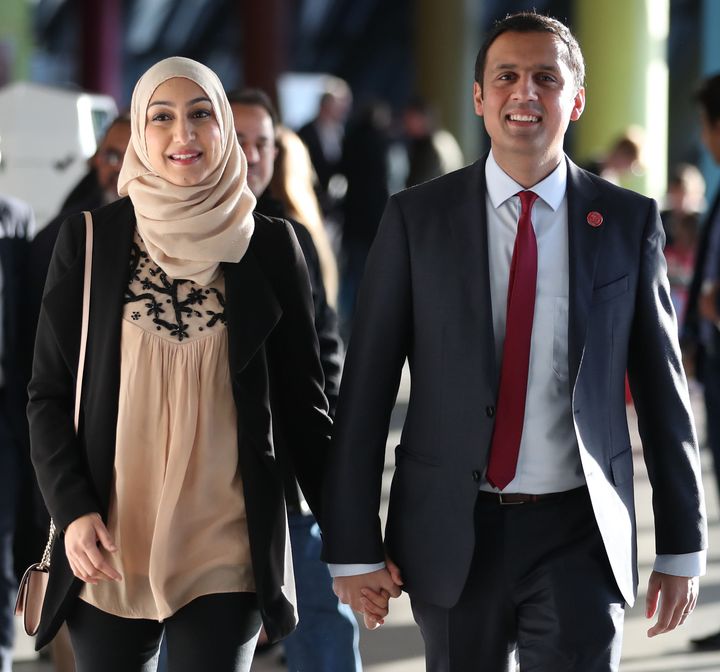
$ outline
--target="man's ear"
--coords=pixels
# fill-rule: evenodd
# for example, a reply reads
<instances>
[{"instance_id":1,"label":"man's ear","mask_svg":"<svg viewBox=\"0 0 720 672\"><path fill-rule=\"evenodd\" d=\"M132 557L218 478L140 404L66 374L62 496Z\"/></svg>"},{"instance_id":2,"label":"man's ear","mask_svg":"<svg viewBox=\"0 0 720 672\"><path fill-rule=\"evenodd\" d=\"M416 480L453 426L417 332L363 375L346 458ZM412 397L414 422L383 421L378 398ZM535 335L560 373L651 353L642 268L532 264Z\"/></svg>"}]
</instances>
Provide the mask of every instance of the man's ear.
<instances>
[{"instance_id":1,"label":"man's ear","mask_svg":"<svg viewBox=\"0 0 720 672\"><path fill-rule=\"evenodd\" d=\"M480 84L478 82L474 82L473 87L473 100L475 112L478 116L483 116L483 109L482 92Z\"/></svg>"},{"instance_id":2,"label":"man's ear","mask_svg":"<svg viewBox=\"0 0 720 672\"><path fill-rule=\"evenodd\" d=\"M571 121L577 121L580 117L584 109L585 105L585 91L584 87L580 87L574 99L573 104L573 108L570 116Z\"/></svg>"}]
</instances>

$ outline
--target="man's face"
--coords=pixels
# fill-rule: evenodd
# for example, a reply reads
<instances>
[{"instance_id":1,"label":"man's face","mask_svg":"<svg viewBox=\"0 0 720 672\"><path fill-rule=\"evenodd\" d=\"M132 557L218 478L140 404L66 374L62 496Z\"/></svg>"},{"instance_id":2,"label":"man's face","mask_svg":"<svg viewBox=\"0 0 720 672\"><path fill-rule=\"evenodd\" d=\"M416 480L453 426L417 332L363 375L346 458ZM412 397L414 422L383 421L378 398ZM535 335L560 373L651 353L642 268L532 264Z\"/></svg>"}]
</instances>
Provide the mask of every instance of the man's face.
<instances>
[{"instance_id":1,"label":"man's face","mask_svg":"<svg viewBox=\"0 0 720 672\"><path fill-rule=\"evenodd\" d=\"M491 45L487 54L482 89L476 82L474 86L474 100L476 113L484 118L485 126L492 142L493 153L501 166L513 166L513 161L531 159L541 164L557 164L562 156L564 135L571 120L577 120L583 111L585 99L584 88L578 88L571 71L563 59L567 52L563 42L549 32L507 32L500 35Z\"/></svg>"},{"instance_id":2,"label":"man's face","mask_svg":"<svg viewBox=\"0 0 720 672\"><path fill-rule=\"evenodd\" d=\"M720 120L710 121L705 112L701 110L701 138L704 145L712 157L715 163L720 165Z\"/></svg>"},{"instance_id":3,"label":"man's face","mask_svg":"<svg viewBox=\"0 0 720 672\"><path fill-rule=\"evenodd\" d=\"M247 159L248 167L247 183L253 194L258 198L263 194L272 179L274 168L274 163L277 152L273 123L269 114L262 106L232 103L232 108L235 128L240 145Z\"/></svg>"},{"instance_id":4,"label":"man's face","mask_svg":"<svg viewBox=\"0 0 720 672\"><path fill-rule=\"evenodd\" d=\"M117 187L118 177L126 150L130 140L131 129L129 123L123 122L116 122L108 130L91 162L97 174L98 181L104 193L109 197L117 199Z\"/></svg>"}]
</instances>

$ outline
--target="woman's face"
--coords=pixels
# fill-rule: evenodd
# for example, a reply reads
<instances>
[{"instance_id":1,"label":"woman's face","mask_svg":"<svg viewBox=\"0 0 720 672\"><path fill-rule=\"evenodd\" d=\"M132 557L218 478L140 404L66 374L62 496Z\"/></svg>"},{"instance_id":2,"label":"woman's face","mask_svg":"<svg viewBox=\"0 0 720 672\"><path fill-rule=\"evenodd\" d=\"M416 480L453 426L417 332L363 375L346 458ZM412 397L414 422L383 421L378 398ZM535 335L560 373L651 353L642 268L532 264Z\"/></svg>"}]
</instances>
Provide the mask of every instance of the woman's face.
<instances>
[{"instance_id":1,"label":"woman's face","mask_svg":"<svg viewBox=\"0 0 720 672\"><path fill-rule=\"evenodd\" d=\"M178 77L164 81L154 92L147 107L145 133L147 150L151 165L158 175L173 184L181 186L193 186L199 184L217 167L222 154L220 129L210 101L204 90L194 82L186 78Z\"/></svg>"}]
</instances>

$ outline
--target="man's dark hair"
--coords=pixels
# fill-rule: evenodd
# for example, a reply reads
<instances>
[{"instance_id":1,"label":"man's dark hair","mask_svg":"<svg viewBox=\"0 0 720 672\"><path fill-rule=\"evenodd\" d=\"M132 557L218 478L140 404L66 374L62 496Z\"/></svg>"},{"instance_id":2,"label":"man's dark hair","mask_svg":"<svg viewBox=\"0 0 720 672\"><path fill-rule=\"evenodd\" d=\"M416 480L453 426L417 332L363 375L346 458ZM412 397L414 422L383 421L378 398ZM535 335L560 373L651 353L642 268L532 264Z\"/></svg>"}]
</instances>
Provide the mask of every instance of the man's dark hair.
<instances>
[{"instance_id":1,"label":"man's dark hair","mask_svg":"<svg viewBox=\"0 0 720 672\"><path fill-rule=\"evenodd\" d=\"M274 131L279 123L279 119L278 114L269 96L263 90L255 88L247 88L241 90L233 91L227 94L228 99L231 104L238 104L250 106L257 106L266 110L271 119Z\"/></svg>"},{"instance_id":2,"label":"man's dark hair","mask_svg":"<svg viewBox=\"0 0 720 672\"><path fill-rule=\"evenodd\" d=\"M696 98L704 112L708 121L713 124L720 120L720 74L717 74L704 80L696 94Z\"/></svg>"},{"instance_id":3,"label":"man's dark hair","mask_svg":"<svg viewBox=\"0 0 720 672\"><path fill-rule=\"evenodd\" d=\"M504 33L509 32L529 33L534 32L547 32L553 34L564 43L567 53L564 59L566 64L572 71L577 88L585 85L585 62L579 44L567 26L557 19L534 12L529 11L509 14L502 20L497 21L483 43L477 55L475 67L475 81L483 88L483 78L488 50L495 40Z\"/></svg>"}]
</instances>

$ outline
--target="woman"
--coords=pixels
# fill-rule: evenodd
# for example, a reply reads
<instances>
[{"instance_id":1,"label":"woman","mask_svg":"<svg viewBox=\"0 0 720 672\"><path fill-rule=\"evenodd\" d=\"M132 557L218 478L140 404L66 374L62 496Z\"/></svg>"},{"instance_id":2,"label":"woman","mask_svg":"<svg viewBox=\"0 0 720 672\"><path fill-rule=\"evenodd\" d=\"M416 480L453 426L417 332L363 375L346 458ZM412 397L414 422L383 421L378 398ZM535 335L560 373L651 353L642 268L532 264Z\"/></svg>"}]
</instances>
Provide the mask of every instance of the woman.
<instances>
[{"instance_id":1,"label":"woman","mask_svg":"<svg viewBox=\"0 0 720 672\"><path fill-rule=\"evenodd\" d=\"M272 641L290 632L295 624L294 595L282 484L273 452L269 398L272 389L274 420L283 423L300 483L316 516L330 425L322 383L307 274L295 239L286 223L253 215L254 200L246 184L246 162L236 141L230 108L219 80L209 69L187 58L168 58L149 69L137 83L131 103L132 135L119 180L120 201L93 212L94 243L90 322L79 434L74 434L72 412L79 339L85 240L83 217L72 218L63 226L50 267L39 322L28 409L34 462L43 496L61 534L56 544L37 645L45 645L64 621L68 623L79 672L150 670L163 632L168 641L170 672L203 669L248 671L261 620Z\"/></svg>"},{"instance_id":2,"label":"woman","mask_svg":"<svg viewBox=\"0 0 720 672\"><path fill-rule=\"evenodd\" d=\"M277 155L269 188L273 197L282 203L289 217L303 224L311 235L318 256L323 283L329 305L336 308L338 289L338 271L336 259L323 220L313 185L314 174L308 151L300 137L287 127L279 125L276 130Z\"/></svg>"}]
</instances>

